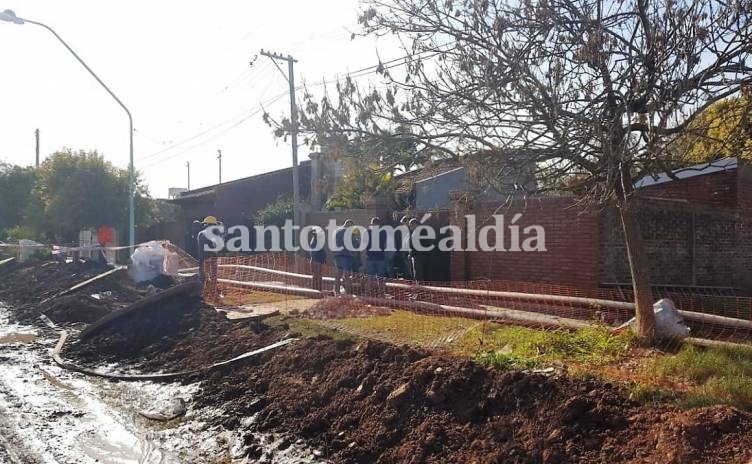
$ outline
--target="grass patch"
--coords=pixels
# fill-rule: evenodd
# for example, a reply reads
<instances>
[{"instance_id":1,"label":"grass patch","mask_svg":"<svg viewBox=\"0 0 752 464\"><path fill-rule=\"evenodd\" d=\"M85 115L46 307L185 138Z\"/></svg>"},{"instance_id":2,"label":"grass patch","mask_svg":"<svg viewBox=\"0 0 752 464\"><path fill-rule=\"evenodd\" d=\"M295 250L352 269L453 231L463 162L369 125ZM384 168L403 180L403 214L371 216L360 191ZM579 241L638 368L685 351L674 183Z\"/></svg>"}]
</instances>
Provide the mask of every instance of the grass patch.
<instances>
[{"instance_id":1,"label":"grass patch","mask_svg":"<svg viewBox=\"0 0 752 464\"><path fill-rule=\"evenodd\" d=\"M479 352L500 352L513 358L534 360L538 362L562 361L595 364L604 364L612 361L625 354L632 342L632 335L628 333L613 336L607 328L586 328L571 332L565 331L542 330L493 324L477 327L469 331L458 346L458 350L471 354Z\"/></svg>"},{"instance_id":2,"label":"grass patch","mask_svg":"<svg viewBox=\"0 0 752 464\"><path fill-rule=\"evenodd\" d=\"M222 291L228 293L222 296L222 304L230 306L238 306L255 304L274 303L286 301L302 299L303 297L297 295L293 295L271 292L244 290L240 292L229 289L224 289Z\"/></svg>"},{"instance_id":3,"label":"grass patch","mask_svg":"<svg viewBox=\"0 0 752 464\"><path fill-rule=\"evenodd\" d=\"M686 344L677 354L657 358L652 366L648 368L650 374L659 378L664 377L683 379L691 383L686 396L680 403L688 407L704 406L714 404L728 404L743 408L752 408L752 348L737 348L715 347L705 349Z\"/></svg>"},{"instance_id":4,"label":"grass patch","mask_svg":"<svg viewBox=\"0 0 752 464\"><path fill-rule=\"evenodd\" d=\"M355 339L352 335L330 328L322 324L323 321L291 316L275 316L264 319L264 323L273 327L287 327L291 333L295 333L304 338L312 338L320 336L326 336L336 340Z\"/></svg>"},{"instance_id":5,"label":"grass patch","mask_svg":"<svg viewBox=\"0 0 752 464\"><path fill-rule=\"evenodd\" d=\"M395 310L388 315L375 317L360 317L321 321L330 326L335 326L364 337L372 337L380 339L385 339L398 344L439 345L451 345L463 337L463 334L473 327L478 325L477 321L471 319L422 315L410 312Z\"/></svg>"},{"instance_id":6,"label":"grass patch","mask_svg":"<svg viewBox=\"0 0 752 464\"><path fill-rule=\"evenodd\" d=\"M478 363L490 368L499 369L532 369L540 366L541 365L538 361L526 358L518 357L504 353L500 351L492 351L477 354L472 358Z\"/></svg>"}]
</instances>

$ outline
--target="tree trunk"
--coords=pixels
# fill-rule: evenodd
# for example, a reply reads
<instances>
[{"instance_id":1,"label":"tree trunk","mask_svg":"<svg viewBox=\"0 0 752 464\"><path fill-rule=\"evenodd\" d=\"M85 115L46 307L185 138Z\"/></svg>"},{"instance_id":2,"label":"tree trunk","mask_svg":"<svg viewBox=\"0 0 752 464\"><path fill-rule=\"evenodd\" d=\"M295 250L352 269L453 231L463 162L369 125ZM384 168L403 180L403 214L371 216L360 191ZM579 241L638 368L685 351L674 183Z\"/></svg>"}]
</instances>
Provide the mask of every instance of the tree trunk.
<instances>
[{"instance_id":1,"label":"tree trunk","mask_svg":"<svg viewBox=\"0 0 752 464\"><path fill-rule=\"evenodd\" d=\"M644 249L640 227L635 214L633 201L628 198L622 201L619 208L625 239L636 308L636 324L638 336L648 341L654 340L655 332L655 315L653 309L653 297L648 260Z\"/></svg>"}]
</instances>

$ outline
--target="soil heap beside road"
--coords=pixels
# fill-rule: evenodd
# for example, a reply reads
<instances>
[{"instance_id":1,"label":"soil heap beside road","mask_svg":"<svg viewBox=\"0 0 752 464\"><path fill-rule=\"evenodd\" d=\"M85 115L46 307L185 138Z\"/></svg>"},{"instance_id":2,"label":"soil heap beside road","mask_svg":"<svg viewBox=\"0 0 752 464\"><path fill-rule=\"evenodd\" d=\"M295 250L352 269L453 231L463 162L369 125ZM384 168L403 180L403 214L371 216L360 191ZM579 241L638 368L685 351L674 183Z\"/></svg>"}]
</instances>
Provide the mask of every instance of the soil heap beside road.
<instances>
[{"instance_id":1,"label":"soil heap beside road","mask_svg":"<svg viewBox=\"0 0 752 464\"><path fill-rule=\"evenodd\" d=\"M216 426L243 433L246 455L253 460L264 454L254 432L282 432L292 437L278 446L286 447L300 437L333 462L350 463L458 462L497 463L600 463L604 462L721 463L748 464L752 457L752 414L725 406L686 410L644 406L629 400L619 385L540 373L490 369L451 355L371 341L339 341L316 336L187 381L200 380L203 385L193 404L216 412L208 419ZM187 294L161 301L158 305L121 317L84 340L73 340L64 352L65 358L95 367L114 362L146 372L193 370L284 339L288 331L245 320L231 321L193 295ZM39 301L104 270L88 263L20 264L0 278L0 299L13 303L19 319L28 318L38 323L37 314L47 311L61 322L87 322L155 291L128 284L122 277L108 279L82 292L56 299L40 309ZM91 296L95 292L109 295L98 299Z\"/></svg>"}]
</instances>

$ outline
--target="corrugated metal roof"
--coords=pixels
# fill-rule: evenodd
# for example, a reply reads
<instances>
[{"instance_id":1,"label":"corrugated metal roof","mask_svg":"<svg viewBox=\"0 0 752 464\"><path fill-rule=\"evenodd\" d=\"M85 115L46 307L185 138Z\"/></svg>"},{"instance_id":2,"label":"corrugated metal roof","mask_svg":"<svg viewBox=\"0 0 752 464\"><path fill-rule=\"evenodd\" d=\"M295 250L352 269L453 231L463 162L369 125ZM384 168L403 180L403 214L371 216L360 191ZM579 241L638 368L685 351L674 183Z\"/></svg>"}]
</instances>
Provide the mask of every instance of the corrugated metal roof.
<instances>
[{"instance_id":1,"label":"corrugated metal roof","mask_svg":"<svg viewBox=\"0 0 752 464\"><path fill-rule=\"evenodd\" d=\"M676 179L685 179L709 174L737 169L738 165L738 158L732 157L679 169L672 171L672 174L664 173L653 176L646 176L635 183L635 188L642 188L660 184L672 181Z\"/></svg>"}]
</instances>

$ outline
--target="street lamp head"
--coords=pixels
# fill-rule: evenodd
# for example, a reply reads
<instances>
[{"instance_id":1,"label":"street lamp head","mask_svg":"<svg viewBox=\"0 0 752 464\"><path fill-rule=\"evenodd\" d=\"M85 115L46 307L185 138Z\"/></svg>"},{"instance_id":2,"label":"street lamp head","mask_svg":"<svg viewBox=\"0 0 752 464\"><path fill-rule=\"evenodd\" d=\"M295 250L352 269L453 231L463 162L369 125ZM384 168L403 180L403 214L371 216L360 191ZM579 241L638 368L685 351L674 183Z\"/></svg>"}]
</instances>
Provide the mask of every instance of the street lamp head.
<instances>
[{"instance_id":1,"label":"street lamp head","mask_svg":"<svg viewBox=\"0 0 752 464\"><path fill-rule=\"evenodd\" d=\"M21 25L24 24L24 20L16 15L12 10L6 9L0 13L0 20L10 22Z\"/></svg>"}]
</instances>

